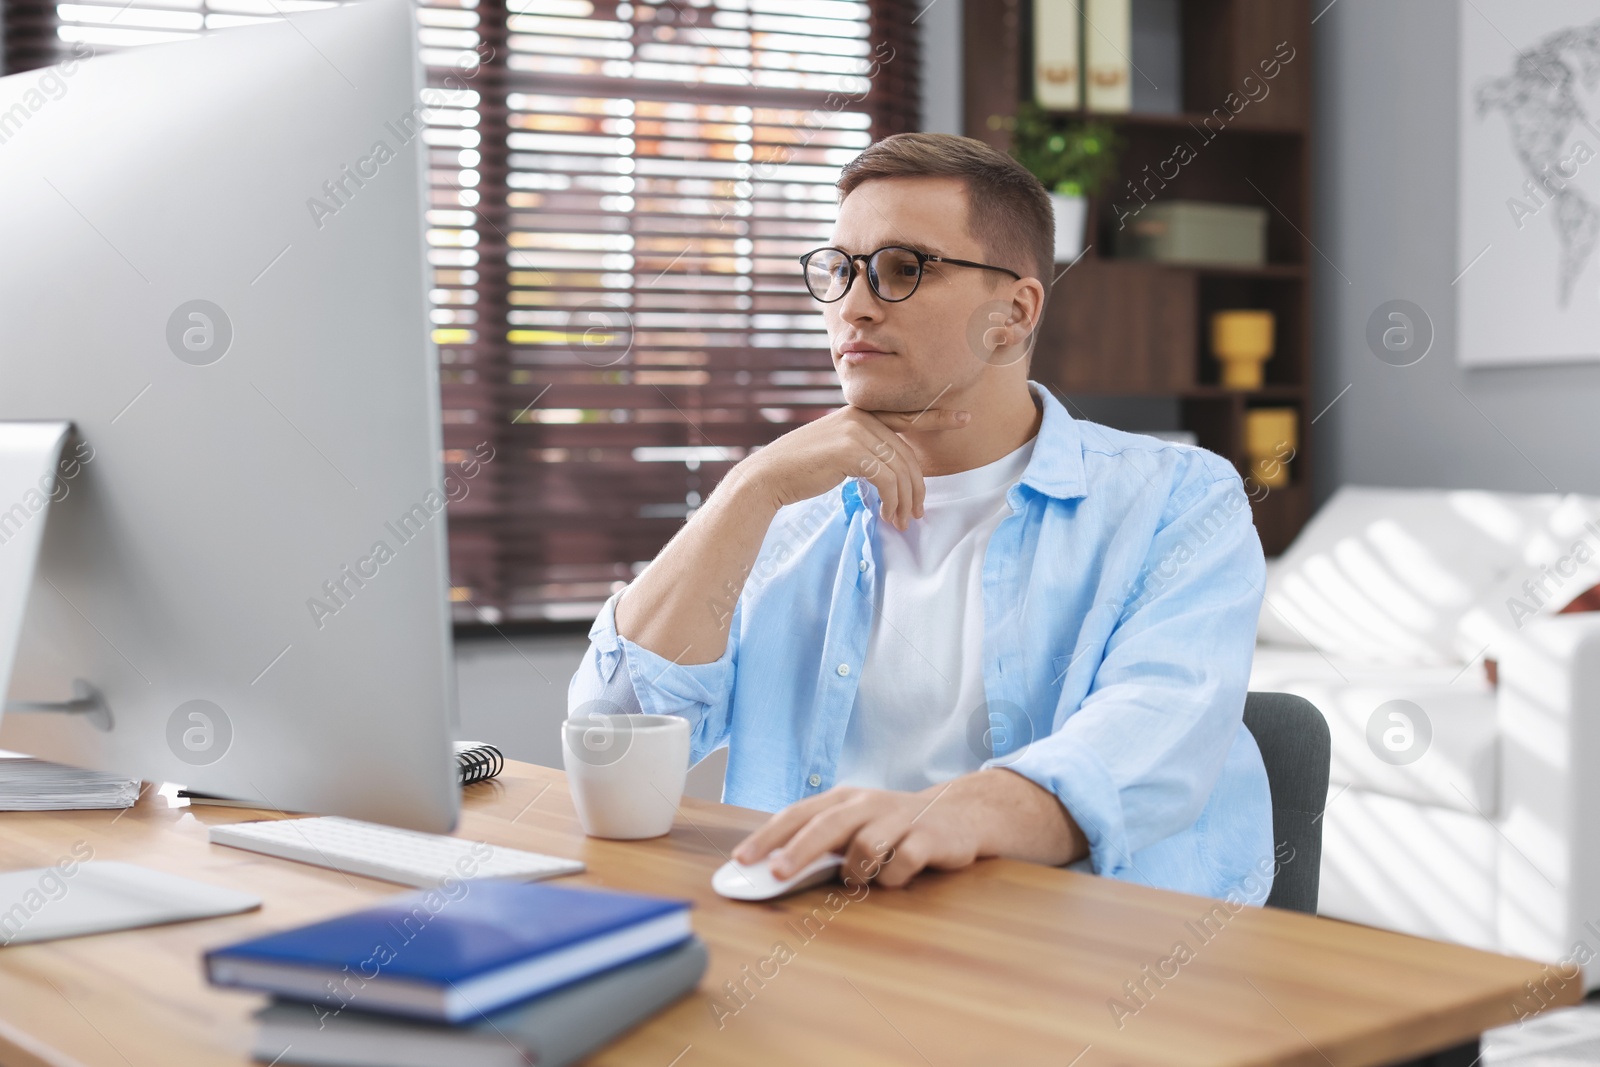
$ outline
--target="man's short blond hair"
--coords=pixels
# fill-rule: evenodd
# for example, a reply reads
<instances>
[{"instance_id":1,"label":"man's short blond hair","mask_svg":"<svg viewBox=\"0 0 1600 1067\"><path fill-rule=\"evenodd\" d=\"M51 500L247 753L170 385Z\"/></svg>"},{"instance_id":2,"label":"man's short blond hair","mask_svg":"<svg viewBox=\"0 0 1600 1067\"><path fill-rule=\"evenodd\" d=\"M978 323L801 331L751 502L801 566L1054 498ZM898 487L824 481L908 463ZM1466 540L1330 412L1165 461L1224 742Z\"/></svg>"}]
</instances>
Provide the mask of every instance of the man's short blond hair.
<instances>
[{"instance_id":1,"label":"man's short blond hair","mask_svg":"<svg viewBox=\"0 0 1600 1067\"><path fill-rule=\"evenodd\" d=\"M951 177L963 182L967 194L969 230L982 247L988 262L1040 280L1048 292L1054 258L1054 217L1049 195L1037 178L1013 158L976 139L946 134L903 132L874 143L843 168L837 184L841 201L860 185L870 180L901 177Z\"/></svg>"}]
</instances>

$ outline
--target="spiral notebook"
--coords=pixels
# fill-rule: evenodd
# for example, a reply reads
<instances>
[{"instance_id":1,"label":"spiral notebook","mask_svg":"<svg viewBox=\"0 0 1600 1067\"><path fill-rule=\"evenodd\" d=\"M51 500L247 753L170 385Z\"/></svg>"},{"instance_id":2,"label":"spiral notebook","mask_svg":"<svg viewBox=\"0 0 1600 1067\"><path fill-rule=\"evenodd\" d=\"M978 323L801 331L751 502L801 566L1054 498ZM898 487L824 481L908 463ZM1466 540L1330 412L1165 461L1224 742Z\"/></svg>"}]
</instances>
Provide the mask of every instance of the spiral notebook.
<instances>
[{"instance_id":1,"label":"spiral notebook","mask_svg":"<svg viewBox=\"0 0 1600 1067\"><path fill-rule=\"evenodd\" d=\"M458 783L463 786L490 779L500 774L504 766L504 756L496 746L485 742L464 741L453 743L453 749L456 762ZM235 799L181 788L176 791L177 798L186 799L192 804L247 808L256 808L261 805L256 801Z\"/></svg>"},{"instance_id":2,"label":"spiral notebook","mask_svg":"<svg viewBox=\"0 0 1600 1067\"><path fill-rule=\"evenodd\" d=\"M492 778L500 774L504 766L504 756L496 746L483 742L462 741L454 743L454 750L457 763L458 781L463 786Z\"/></svg>"}]
</instances>

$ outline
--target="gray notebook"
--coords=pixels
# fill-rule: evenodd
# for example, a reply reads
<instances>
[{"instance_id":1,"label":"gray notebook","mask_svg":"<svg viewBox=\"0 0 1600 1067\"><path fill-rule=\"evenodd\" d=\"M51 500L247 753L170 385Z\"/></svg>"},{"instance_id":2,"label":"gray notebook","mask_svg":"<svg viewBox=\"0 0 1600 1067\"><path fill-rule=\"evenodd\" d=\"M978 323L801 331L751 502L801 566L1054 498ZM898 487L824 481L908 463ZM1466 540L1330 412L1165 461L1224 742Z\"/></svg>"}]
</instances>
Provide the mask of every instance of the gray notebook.
<instances>
[{"instance_id":1,"label":"gray notebook","mask_svg":"<svg viewBox=\"0 0 1600 1067\"><path fill-rule=\"evenodd\" d=\"M704 943L693 936L680 945L459 1026L361 1012L352 1007L334 1014L326 1007L278 999L255 1015L260 1024L252 1055L261 1062L339 1067L528 1067L564 1067L584 1057L696 989L709 961Z\"/></svg>"},{"instance_id":2,"label":"gray notebook","mask_svg":"<svg viewBox=\"0 0 1600 1067\"><path fill-rule=\"evenodd\" d=\"M85 845L54 866L0 873L0 946L29 943L235 914L261 907L261 899L253 894L207 884L137 865L113 861L86 861L93 851Z\"/></svg>"}]
</instances>

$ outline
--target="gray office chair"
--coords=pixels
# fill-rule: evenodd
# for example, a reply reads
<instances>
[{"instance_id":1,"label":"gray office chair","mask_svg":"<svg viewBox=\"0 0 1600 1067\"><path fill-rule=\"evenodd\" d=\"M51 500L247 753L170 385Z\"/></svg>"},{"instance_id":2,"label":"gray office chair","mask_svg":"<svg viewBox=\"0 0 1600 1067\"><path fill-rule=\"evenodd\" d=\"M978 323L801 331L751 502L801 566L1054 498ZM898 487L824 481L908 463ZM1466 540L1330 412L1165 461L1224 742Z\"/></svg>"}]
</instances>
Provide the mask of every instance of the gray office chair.
<instances>
[{"instance_id":1,"label":"gray office chair","mask_svg":"<svg viewBox=\"0 0 1600 1067\"><path fill-rule=\"evenodd\" d=\"M1328 725L1314 704L1293 694L1269 692L1248 692L1243 718L1262 754L1271 792L1275 846L1281 850L1286 843L1293 850L1292 859L1280 865L1266 905L1315 915L1317 909L1322 843L1322 814L1326 804L1331 758L1331 740Z\"/></svg>"}]
</instances>

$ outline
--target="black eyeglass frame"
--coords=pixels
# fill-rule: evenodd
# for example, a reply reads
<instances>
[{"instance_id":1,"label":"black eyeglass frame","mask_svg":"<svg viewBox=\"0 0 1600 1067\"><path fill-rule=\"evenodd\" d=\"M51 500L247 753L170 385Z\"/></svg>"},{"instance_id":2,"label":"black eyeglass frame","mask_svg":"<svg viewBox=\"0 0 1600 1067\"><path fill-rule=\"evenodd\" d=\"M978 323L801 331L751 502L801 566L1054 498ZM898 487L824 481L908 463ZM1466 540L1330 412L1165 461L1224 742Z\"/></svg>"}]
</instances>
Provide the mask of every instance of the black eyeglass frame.
<instances>
[{"instance_id":1,"label":"black eyeglass frame","mask_svg":"<svg viewBox=\"0 0 1600 1067\"><path fill-rule=\"evenodd\" d=\"M807 282L808 293L820 303L837 302L847 295L857 274L855 267L857 262L862 262L869 287L877 298L886 302L904 302L916 292L925 273L925 264L932 262L1002 272L1020 281L1022 276L1008 268L936 255L899 245L888 245L865 254L852 254L835 246L825 246L808 252L798 257L804 277L808 271L810 258L824 251L833 251L845 256L850 268L845 286L838 296L831 299L818 298ZM918 275L911 289L904 297L894 298L884 295L878 288L870 262L873 257L890 249L906 252L915 257L918 263Z\"/></svg>"}]
</instances>

